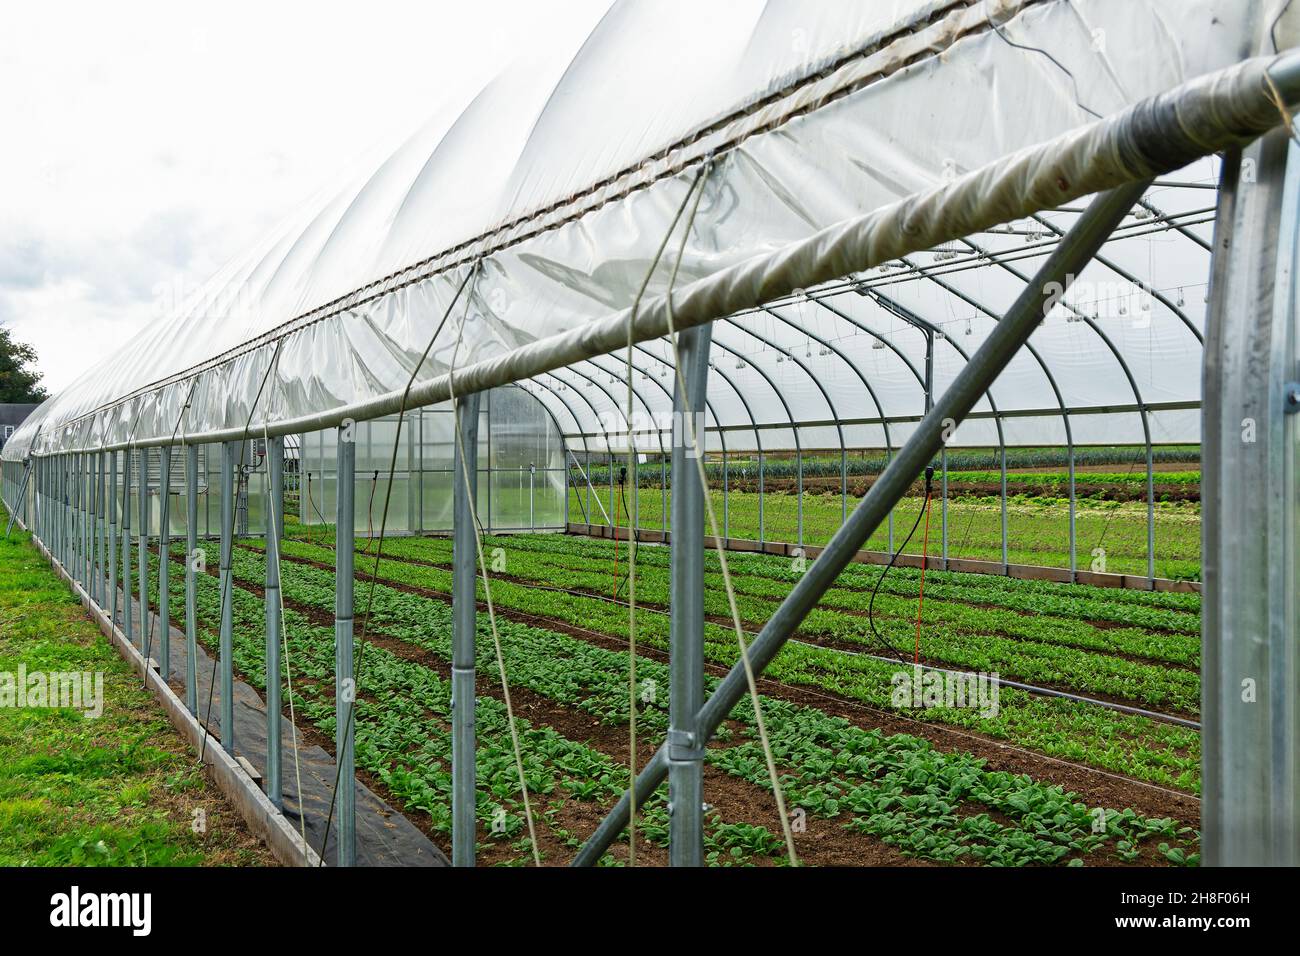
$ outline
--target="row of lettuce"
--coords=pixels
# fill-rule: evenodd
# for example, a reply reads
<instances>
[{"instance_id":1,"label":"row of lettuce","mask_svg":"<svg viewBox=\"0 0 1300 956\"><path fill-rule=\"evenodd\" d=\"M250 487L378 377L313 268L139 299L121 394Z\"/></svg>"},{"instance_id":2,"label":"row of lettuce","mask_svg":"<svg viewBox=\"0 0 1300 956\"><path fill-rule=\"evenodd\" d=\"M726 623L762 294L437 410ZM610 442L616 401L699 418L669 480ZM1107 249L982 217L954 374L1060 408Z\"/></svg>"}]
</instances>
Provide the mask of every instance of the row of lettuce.
<instances>
[{"instance_id":1,"label":"row of lettuce","mask_svg":"<svg viewBox=\"0 0 1300 956\"><path fill-rule=\"evenodd\" d=\"M763 703L791 808L892 845L905 853L934 861L998 864L1128 861L1161 856L1175 863L1196 862L1196 834L1168 820L1144 819L1130 810L1087 807L1078 797L1024 776L990 771L970 755L941 753L919 737L865 730L823 711L768 697ZM439 667L427 666L373 643L362 651L357 734L358 765L383 782L407 810L422 811L439 833L449 828L449 689L444 668L450 657L450 609L443 599L380 585L374 588L371 632L433 656ZM548 628L500 619L499 630L511 683L615 728L627 725L627 654ZM627 782L626 767L584 742L569 740L544 723L521 721L526 774L547 862L558 863L586 835L572 804L608 807ZM287 560L282 574L297 713L327 734L333 734L333 632L312 622L306 612L329 614L333 607L333 574L298 560ZM479 814L486 847L495 843L500 862L527 863L530 858L503 707L494 695L480 696ZM235 566L236 665L255 685L264 682L263 605L250 590L265 574L261 554L237 548ZM714 809L706 830L707 853L713 864L779 862L785 858L778 825L727 819ZM749 706L738 706L709 760L721 770L758 787L768 786ZM638 718L643 733L659 739L666 729L668 673L663 665L643 657L639 662L642 690ZM654 847L667 844L666 812L662 792L646 809L637 832ZM214 579L200 580L199 611L207 642L218 618L220 597ZM490 635L483 630L478 667L495 674ZM369 588L358 588L359 602L368 601ZM172 575L172 588L180 598L179 575Z\"/></svg>"}]
</instances>

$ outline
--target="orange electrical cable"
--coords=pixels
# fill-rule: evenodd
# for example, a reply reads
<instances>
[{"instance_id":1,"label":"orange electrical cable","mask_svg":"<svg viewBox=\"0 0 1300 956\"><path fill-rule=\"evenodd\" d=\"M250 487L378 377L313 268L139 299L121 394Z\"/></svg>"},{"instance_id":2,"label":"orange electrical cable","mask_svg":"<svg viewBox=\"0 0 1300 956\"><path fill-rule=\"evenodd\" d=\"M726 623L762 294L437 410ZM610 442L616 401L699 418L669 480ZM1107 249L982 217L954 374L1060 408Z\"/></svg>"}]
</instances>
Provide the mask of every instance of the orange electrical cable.
<instances>
[{"instance_id":1,"label":"orange electrical cable","mask_svg":"<svg viewBox=\"0 0 1300 956\"><path fill-rule=\"evenodd\" d=\"M928 562L928 532L932 494L927 490L925 505L925 527L923 535L923 546L919 588L914 657L914 664L919 664L919 649L922 619L925 573Z\"/></svg>"}]
</instances>

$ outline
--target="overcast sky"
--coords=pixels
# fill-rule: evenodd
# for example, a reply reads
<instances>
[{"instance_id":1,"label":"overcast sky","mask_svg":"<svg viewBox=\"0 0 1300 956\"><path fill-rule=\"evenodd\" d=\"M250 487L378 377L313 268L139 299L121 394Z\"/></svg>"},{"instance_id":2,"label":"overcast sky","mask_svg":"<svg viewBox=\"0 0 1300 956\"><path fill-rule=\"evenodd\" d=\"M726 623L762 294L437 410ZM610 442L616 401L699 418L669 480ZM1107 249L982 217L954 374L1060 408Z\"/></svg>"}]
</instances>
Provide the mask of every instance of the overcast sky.
<instances>
[{"instance_id":1,"label":"overcast sky","mask_svg":"<svg viewBox=\"0 0 1300 956\"><path fill-rule=\"evenodd\" d=\"M45 1L6 6L0 49L0 322L36 347L47 387L58 390L198 285L293 209L366 155L393 147L448 98L463 100L526 48L595 24L610 0L425 0L421 2L229 2L208 7L172 2L73 3Z\"/></svg>"}]
</instances>

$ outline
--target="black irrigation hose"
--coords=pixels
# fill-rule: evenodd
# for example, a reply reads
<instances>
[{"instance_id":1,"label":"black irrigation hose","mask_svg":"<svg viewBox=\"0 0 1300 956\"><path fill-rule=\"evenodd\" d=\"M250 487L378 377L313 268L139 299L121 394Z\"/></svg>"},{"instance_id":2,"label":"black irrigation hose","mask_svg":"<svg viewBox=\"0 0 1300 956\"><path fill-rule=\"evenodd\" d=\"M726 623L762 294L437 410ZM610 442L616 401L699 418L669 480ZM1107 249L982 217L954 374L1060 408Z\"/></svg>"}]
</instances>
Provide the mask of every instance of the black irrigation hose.
<instances>
[{"instance_id":1,"label":"black irrigation hose","mask_svg":"<svg viewBox=\"0 0 1300 956\"><path fill-rule=\"evenodd\" d=\"M619 485L620 494L625 514L628 515L630 535L639 543L639 539L635 519L632 514L627 501L624 481L620 480ZM630 580L630 568L629 574L624 576L623 580L616 589L614 596L617 599L622 592L623 588ZM615 538L615 548L617 548L617 541Z\"/></svg>"},{"instance_id":2,"label":"black irrigation hose","mask_svg":"<svg viewBox=\"0 0 1300 956\"><path fill-rule=\"evenodd\" d=\"M897 551L891 555L891 559L877 580L872 592L868 608L868 618L872 634L876 642L901 662L911 666L911 662L907 661L901 651L888 642L879 632L874 616L874 602L886 576L907 546L913 536L928 508L932 487L934 468L931 464L925 469L925 498L912 527Z\"/></svg>"},{"instance_id":3,"label":"black irrigation hose","mask_svg":"<svg viewBox=\"0 0 1300 956\"><path fill-rule=\"evenodd\" d=\"M327 524L322 513L316 504L311 494L311 472L307 471L307 480L306 491L308 502L311 507L315 512L322 526Z\"/></svg>"},{"instance_id":4,"label":"black irrigation hose","mask_svg":"<svg viewBox=\"0 0 1300 956\"><path fill-rule=\"evenodd\" d=\"M372 476L372 483L369 495L367 511L367 543L362 549L361 553L369 555L370 551L371 545L374 540L373 507L379 472L375 470ZM389 490L385 494L391 494L391 474L390 477Z\"/></svg>"}]
</instances>

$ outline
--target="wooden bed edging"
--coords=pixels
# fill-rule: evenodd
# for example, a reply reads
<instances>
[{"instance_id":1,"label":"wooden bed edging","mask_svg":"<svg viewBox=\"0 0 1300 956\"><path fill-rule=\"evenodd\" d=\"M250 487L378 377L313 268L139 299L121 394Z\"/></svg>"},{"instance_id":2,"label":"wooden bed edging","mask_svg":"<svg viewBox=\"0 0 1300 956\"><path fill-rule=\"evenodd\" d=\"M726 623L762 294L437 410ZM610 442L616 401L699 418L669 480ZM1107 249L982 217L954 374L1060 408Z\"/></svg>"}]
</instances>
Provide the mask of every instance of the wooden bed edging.
<instances>
[{"instance_id":1,"label":"wooden bed edging","mask_svg":"<svg viewBox=\"0 0 1300 956\"><path fill-rule=\"evenodd\" d=\"M1073 583L1102 587L1168 592L1201 593L1201 582L1160 578L1150 579L1143 575L1078 570L1075 574ZM955 572L989 574L1027 580L1042 580L1071 584L1070 570L1066 569L1032 565L1010 564L1005 567L999 562L949 557L946 570ZM767 541L761 543L752 539L724 538L723 546L728 550L745 553L763 553L796 558L799 547L794 543ZM631 534L628 528L570 523L565 533L582 536L621 540L627 540ZM858 551L854 559L858 563L882 565L889 563L890 553L875 551ZM671 532L652 530L639 530L637 540L641 543L662 544L671 541ZM895 562L896 566L919 568L922 562L919 555L903 554ZM930 555L925 566L932 570L945 570L941 557ZM812 559L821 554L822 547L808 545L803 548L803 556ZM704 540L707 547L716 548L714 537L706 535Z\"/></svg>"}]
</instances>

